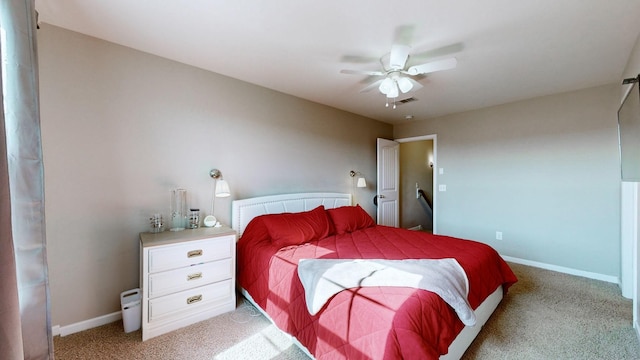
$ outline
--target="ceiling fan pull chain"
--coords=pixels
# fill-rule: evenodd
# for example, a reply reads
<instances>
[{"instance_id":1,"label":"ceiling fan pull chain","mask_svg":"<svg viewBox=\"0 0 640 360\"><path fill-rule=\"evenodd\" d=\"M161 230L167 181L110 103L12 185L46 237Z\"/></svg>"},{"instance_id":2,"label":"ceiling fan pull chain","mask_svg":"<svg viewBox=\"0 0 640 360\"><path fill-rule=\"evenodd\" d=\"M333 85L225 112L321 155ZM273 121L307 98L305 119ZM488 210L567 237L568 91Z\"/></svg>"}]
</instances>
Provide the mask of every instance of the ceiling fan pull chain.
<instances>
[{"instance_id":1,"label":"ceiling fan pull chain","mask_svg":"<svg viewBox=\"0 0 640 360\"><path fill-rule=\"evenodd\" d=\"M396 98L394 98L393 103L393 109L396 109Z\"/></svg>"},{"instance_id":2,"label":"ceiling fan pull chain","mask_svg":"<svg viewBox=\"0 0 640 360\"><path fill-rule=\"evenodd\" d=\"M385 107L389 107L389 105L388 98L386 99L386 103Z\"/></svg>"}]
</instances>

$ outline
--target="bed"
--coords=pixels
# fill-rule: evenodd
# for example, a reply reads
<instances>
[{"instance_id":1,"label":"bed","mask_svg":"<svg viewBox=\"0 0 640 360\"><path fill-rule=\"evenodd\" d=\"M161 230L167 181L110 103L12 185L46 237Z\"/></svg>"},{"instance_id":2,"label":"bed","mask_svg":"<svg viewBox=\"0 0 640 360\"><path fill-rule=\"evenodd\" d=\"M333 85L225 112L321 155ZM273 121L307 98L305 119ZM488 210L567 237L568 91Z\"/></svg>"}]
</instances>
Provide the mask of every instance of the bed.
<instances>
[{"instance_id":1,"label":"bed","mask_svg":"<svg viewBox=\"0 0 640 360\"><path fill-rule=\"evenodd\" d=\"M318 359L393 359L410 358L433 359L459 359L502 299L507 290L517 279L505 261L488 244L422 232L376 225L371 217L357 205L352 207L350 194L334 193L303 193L268 196L234 201L232 205L232 226L238 233L237 256L238 286L242 294L265 314L279 329L288 334L310 357ZM444 274L444 278L451 278L454 290L424 287L421 283L430 276L418 276L414 273L398 277L397 271L407 264L413 266L418 262L437 272L444 268L445 262L454 269L461 269L463 277ZM391 281L403 280L395 284L365 282L386 271L397 272ZM335 287L343 290L316 295L322 291L309 285L321 282L325 288ZM404 284L404 279L418 278L421 286ZM326 270L320 276L309 272L318 266ZM333 269L333 276L352 278L348 280L330 278L327 269ZM372 271L361 266L378 266L383 263L383 267ZM431 286L439 287L440 281L433 277ZM353 279L362 270L370 275ZM462 303L451 294L464 294Z\"/></svg>"}]
</instances>

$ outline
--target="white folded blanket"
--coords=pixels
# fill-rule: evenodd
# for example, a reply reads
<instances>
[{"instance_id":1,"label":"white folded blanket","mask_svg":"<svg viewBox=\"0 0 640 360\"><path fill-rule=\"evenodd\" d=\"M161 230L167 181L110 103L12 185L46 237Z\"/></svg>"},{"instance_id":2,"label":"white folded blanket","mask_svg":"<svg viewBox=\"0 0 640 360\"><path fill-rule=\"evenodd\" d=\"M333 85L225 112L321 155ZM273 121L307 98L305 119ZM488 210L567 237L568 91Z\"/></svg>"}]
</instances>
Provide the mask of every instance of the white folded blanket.
<instances>
[{"instance_id":1,"label":"white folded blanket","mask_svg":"<svg viewBox=\"0 0 640 360\"><path fill-rule=\"evenodd\" d=\"M436 293L455 310L461 320L465 325L472 326L476 324L476 317L467 300L469 286L467 276L463 269L454 258L445 259L415 259L397 260L355 259L300 259L298 266L298 274L305 290L306 304L310 314L315 315L332 296L346 289L370 286L385 286L408 287L427 290Z\"/></svg>"}]
</instances>

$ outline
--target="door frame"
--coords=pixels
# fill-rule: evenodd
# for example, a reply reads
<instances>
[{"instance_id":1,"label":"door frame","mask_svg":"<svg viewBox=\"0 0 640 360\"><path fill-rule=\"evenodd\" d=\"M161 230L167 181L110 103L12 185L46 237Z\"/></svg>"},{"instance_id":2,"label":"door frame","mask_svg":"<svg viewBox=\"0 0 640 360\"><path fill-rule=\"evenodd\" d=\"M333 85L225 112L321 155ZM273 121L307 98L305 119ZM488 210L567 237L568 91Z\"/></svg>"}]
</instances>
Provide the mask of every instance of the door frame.
<instances>
[{"instance_id":1,"label":"door frame","mask_svg":"<svg viewBox=\"0 0 640 360\"><path fill-rule=\"evenodd\" d=\"M430 134L432 135L427 135L404 138L396 139L393 140L399 143L405 143L417 141L429 140L433 140L433 187L432 191L433 197L432 201L433 205L432 212L433 210L433 234L437 234L437 190L437 180L439 171L437 165L437 134ZM400 167L399 172L403 171Z\"/></svg>"}]
</instances>

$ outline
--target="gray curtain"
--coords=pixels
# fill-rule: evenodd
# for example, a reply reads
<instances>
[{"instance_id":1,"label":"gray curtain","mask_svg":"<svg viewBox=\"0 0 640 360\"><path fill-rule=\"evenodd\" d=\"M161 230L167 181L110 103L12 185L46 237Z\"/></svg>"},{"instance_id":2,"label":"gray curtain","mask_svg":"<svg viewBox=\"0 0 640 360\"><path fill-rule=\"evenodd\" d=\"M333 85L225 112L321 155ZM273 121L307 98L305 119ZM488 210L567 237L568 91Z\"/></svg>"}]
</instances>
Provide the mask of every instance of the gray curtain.
<instances>
[{"instance_id":1,"label":"gray curtain","mask_svg":"<svg viewBox=\"0 0 640 360\"><path fill-rule=\"evenodd\" d=\"M53 348L50 319L50 302L47 270L44 209L44 184L39 114L37 50L36 45L36 18L34 0L2 0L0 4L1 52L4 66L1 79L3 96L0 133L0 333L0 358L9 360L18 359L53 359Z\"/></svg>"}]
</instances>

